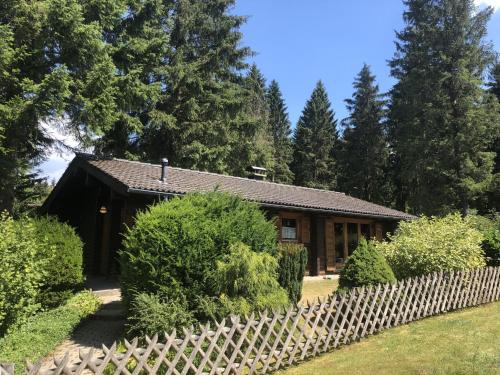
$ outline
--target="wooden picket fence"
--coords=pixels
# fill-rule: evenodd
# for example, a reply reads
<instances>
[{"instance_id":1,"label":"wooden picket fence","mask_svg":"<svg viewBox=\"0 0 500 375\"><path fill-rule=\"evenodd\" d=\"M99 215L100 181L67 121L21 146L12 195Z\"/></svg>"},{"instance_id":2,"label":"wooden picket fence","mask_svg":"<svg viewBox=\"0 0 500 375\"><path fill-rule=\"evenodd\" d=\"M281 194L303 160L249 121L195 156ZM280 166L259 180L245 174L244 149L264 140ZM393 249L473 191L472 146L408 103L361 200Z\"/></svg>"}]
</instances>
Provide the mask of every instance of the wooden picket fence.
<instances>
[{"instance_id":1,"label":"wooden picket fence","mask_svg":"<svg viewBox=\"0 0 500 375\"><path fill-rule=\"evenodd\" d=\"M180 334L176 331L162 335L125 342L125 350L118 351L116 343L109 348L103 346L103 352L90 351L80 354L80 360L71 364L68 353L64 358L54 360L53 368L44 372L40 371L41 364L28 365L27 374L54 375L58 374L77 375L85 373L98 374L205 374L264 374L305 360L388 328L404 324L430 316L458 309L500 300L500 267L490 267L469 271L441 272L404 280L397 283L358 288L345 293L336 293L311 305L293 307L281 312L265 312L247 317L234 316L217 323L186 329Z\"/></svg>"}]
</instances>

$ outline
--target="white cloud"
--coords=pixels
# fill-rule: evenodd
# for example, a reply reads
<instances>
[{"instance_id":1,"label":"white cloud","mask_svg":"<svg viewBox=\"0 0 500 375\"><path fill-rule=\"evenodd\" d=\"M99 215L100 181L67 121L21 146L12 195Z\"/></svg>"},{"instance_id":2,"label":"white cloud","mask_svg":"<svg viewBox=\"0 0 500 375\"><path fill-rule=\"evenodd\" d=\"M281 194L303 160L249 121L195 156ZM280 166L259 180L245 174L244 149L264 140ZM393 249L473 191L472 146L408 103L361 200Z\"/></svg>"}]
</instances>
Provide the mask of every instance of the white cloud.
<instances>
[{"instance_id":1,"label":"white cloud","mask_svg":"<svg viewBox=\"0 0 500 375\"><path fill-rule=\"evenodd\" d=\"M479 6L490 6L494 8L496 12L496 10L500 9L500 0L475 0L476 5Z\"/></svg>"},{"instance_id":2,"label":"white cloud","mask_svg":"<svg viewBox=\"0 0 500 375\"><path fill-rule=\"evenodd\" d=\"M42 177L47 177L49 181L56 180L56 181L61 177L70 161L72 160L75 155L74 151L84 151L88 152L91 150L82 150L79 146L78 140L72 135L63 130L65 124L59 125L52 123L43 123L42 127L48 136L55 141L53 146L48 152L47 158L39 167Z\"/></svg>"}]
</instances>

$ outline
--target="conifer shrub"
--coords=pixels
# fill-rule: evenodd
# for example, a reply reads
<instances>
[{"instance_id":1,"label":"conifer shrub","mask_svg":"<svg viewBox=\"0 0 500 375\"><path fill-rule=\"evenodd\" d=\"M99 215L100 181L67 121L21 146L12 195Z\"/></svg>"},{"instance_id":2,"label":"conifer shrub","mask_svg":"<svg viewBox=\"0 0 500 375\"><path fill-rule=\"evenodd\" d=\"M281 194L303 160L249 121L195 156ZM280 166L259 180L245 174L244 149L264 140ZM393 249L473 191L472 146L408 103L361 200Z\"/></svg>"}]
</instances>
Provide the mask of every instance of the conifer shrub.
<instances>
[{"instance_id":1,"label":"conifer shrub","mask_svg":"<svg viewBox=\"0 0 500 375\"><path fill-rule=\"evenodd\" d=\"M396 281L394 274L389 265L382 254L373 246L372 242L368 242L363 237L352 255L348 258L344 268L340 271L339 288L343 289L383 283L391 283Z\"/></svg>"},{"instance_id":2,"label":"conifer shrub","mask_svg":"<svg viewBox=\"0 0 500 375\"><path fill-rule=\"evenodd\" d=\"M58 306L62 304L78 290L82 285L84 280L83 271L83 244L80 238L72 227L67 224L63 223L52 217L39 217L31 220L35 228L37 237L48 245L41 249L41 256L45 257L49 260L46 264L45 269L45 275L43 279L40 293L38 299L44 308L50 308ZM50 253L46 250L50 249Z\"/></svg>"},{"instance_id":3,"label":"conifer shrub","mask_svg":"<svg viewBox=\"0 0 500 375\"><path fill-rule=\"evenodd\" d=\"M375 247L385 256L395 275L399 279L415 276L419 276L438 271L469 269L484 267L486 263L481 245L484 237L475 227L470 218L463 218L458 212L441 218L435 217L424 217L410 221L402 221L394 234L389 236L389 240L384 242L375 242Z\"/></svg>"},{"instance_id":4,"label":"conifer shrub","mask_svg":"<svg viewBox=\"0 0 500 375\"><path fill-rule=\"evenodd\" d=\"M202 319L205 313L200 308L204 300L206 305L214 297L218 297L220 289L212 280L217 268L217 262L230 253L230 245L241 242L256 252L263 252L276 256L276 230L274 224L266 218L257 205L232 195L216 192L204 194L190 194L160 203L137 215L135 225L127 231L121 256L121 281L123 300L129 309L132 305L134 297L140 293L155 295L165 303L172 301L186 301L186 311L194 312L196 319Z\"/></svg>"},{"instance_id":5,"label":"conifer shrub","mask_svg":"<svg viewBox=\"0 0 500 375\"><path fill-rule=\"evenodd\" d=\"M302 294L303 281L308 259L307 249L301 244L291 243L281 243L277 246L279 259L278 270L279 275L278 278L279 284L287 291L290 302L297 303L300 301Z\"/></svg>"},{"instance_id":6,"label":"conifer shrub","mask_svg":"<svg viewBox=\"0 0 500 375\"><path fill-rule=\"evenodd\" d=\"M289 303L287 291L278 284L278 262L276 258L268 253L252 251L250 247L242 243L236 243L231 245L227 254L217 261L215 272L211 273L210 281L216 293L216 301L220 306L218 310L219 318L232 314L245 315L253 311L276 310L286 307Z\"/></svg>"}]
</instances>

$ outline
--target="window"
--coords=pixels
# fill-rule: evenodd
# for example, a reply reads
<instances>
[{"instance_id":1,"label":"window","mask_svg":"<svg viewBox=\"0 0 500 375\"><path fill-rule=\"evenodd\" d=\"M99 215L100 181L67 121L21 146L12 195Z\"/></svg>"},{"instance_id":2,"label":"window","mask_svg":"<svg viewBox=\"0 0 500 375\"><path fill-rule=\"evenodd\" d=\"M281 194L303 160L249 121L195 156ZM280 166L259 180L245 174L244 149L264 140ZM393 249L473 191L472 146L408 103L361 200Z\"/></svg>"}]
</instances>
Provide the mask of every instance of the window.
<instances>
[{"instance_id":1,"label":"window","mask_svg":"<svg viewBox=\"0 0 500 375\"><path fill-rule=\"evenodd\" d=\"M297 240L297 223L296 219L282 219L282 223L281 234L282 240L288 240L290 241Z\"/></svg>"}]
</instances>

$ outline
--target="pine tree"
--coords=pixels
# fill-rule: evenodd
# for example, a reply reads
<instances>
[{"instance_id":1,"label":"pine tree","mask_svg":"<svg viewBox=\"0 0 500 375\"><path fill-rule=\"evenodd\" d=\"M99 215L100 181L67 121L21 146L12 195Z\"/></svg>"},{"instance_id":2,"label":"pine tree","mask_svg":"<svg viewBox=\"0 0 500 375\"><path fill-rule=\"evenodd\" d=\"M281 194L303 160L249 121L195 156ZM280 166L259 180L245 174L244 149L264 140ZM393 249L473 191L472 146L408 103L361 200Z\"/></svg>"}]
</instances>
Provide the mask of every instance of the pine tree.
<instances>
[{"instance_id":1,"label":"pine tree","mask_svg":"<svg viewBox=\"0 0 500 375\"><path fill-rule=\"evenodd\" d=\"M269 110L269 124L273 138L274 158L274 181L289 184L293 182L294 176L290 169L293 156L293 151L291 137L292 131L286 107L277 81L272 80L266 94L267 103Z\"/></svg>"},{"instance_id":2,"label":"pine tree","mask_svg":"<svg viewBox=\"0 0 500 375\"><path fill-rule=\"evenodd\" d=\"M295 183L298 185L316 188L329 189L335 188L336 184L335 162L333 156L334 152L334 148L338 138L336 127L336 121L323 83L319 80L310 98L306 104L299 119L294 135L294 157L292 167L295 177Z\"/></svg>"},{"instance_id":3,"label":"pine tree","mask_svg":"<svg viewBox=\"0 0 500 375\"><path fill-rule=\"evenodd\" d=\"M390 135L395 157L394 161L397 189L397 201L401 209L408 209L415 213L438 214L458 209L466 213L477 198L489 188L492 177L493 153L488 152L493 126L499 122L495 104L482 87L482 76L491 56L488 46L484 41L487 23L491 15L491 8L477 11L472 0L405 0L407 9L404 15L406 26L403 31L397 33L396 54L390 63L392 76L398 80L391 92L390 117Z\"/></svg>"},{"instance_id":4,"label":"pine tree","mask_svg":"<svg viewBox=\"0 0 500 375\"><path fill-rule=\"evenodd\" d=\"M491 146L490 151L495 153L494 166L493 170L494 174L487 198L487 205L485 211L500 211L500 121L495 128L493 135L494 139ZM500 105L500 63L498 60L493 66L490 73L491 80L489 83L490 92L498 98L498 102Z\"/></svg>"},{"instance_id":5,"label":"pine tree","mask_svg":"<svg viewBox=\"0 0 500 375\"><path fill-rule=\"evenodd\" d=\"M381 98L378 87L375 83L375 77L371 74L369 66L365 64L353 83L355 91L351 99L346 100L349 117L343 122L345 126L342 139L342 149L339 161L339 190L359 198L374 202L386 204L390 203L390 187L387 176L388 166L388 149L382 121L384 116L384 102Z\"/></svg>"}]
</instances>

